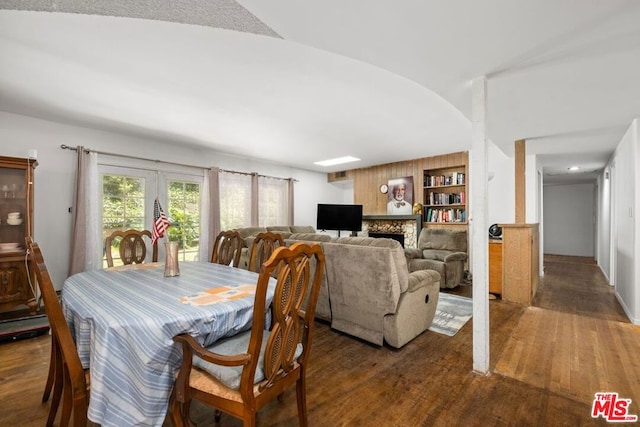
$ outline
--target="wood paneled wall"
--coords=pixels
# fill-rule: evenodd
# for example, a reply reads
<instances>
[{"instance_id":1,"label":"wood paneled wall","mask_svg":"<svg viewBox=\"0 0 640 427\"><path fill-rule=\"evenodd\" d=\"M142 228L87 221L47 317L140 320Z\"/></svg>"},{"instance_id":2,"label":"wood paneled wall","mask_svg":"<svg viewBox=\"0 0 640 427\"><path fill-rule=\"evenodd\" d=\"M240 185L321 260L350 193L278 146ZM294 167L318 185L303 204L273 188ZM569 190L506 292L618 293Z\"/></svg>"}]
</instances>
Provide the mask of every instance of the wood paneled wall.
<instances>
[{"instance_id":1,"label":"wood paneled wall","mask_svg":"<svg viewBox=\"0 0 640 427\"><path fill-rule=\"evenodd\" d=\"M454 153L374 166L373 167L350 170L346 174L354 183L354 204L363 204L363 215L385 215L388 196L379 191L380 186L387 183L390 179L409 176L413 176L413 201L423 203L423 170L428 169L436 169L463 165L467 166L466 176L468 176L468 152Z\"/></svg>"}]
</instances>

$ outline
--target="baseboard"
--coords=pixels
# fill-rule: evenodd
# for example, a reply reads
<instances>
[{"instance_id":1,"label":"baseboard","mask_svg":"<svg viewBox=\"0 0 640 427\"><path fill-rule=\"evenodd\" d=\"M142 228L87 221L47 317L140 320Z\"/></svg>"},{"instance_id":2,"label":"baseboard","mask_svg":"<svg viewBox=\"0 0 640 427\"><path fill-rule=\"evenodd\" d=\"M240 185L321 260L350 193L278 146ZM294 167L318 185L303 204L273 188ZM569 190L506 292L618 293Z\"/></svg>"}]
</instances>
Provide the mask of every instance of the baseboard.
<instances>
[{"instance_id":1,"label":"baseboard","mask_svg":"<svg viewBox=\"0 0 640 427\"><path fill-rule=\"evenodd\" d=\"M47 317L44 315L38 315L0 321L0 342L12 341L36 337L48 333L49 329L50 329Z\"/></svg>"}]
</instances>

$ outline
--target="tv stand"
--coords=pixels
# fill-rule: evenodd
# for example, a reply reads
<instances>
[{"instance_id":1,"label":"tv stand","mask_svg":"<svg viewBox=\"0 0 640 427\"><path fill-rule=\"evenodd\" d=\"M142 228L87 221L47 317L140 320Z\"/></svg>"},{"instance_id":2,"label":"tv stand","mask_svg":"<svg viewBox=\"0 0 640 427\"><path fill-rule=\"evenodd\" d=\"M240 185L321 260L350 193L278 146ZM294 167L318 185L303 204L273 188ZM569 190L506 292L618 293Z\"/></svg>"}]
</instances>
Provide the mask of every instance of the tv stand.
<instances>
[{"instance_id":1,"label":"tv stand","mask_svg":"<svg viewBox=\"0 0 640 427\"><path fill-rule=\"evenodd\" d=\"M350 235L348 236L353 237L357 237L357 233L356 231L352 231ZM337 230L337 237L341 237L341 231L339 230Z\"/></svg>"}]
</instances>

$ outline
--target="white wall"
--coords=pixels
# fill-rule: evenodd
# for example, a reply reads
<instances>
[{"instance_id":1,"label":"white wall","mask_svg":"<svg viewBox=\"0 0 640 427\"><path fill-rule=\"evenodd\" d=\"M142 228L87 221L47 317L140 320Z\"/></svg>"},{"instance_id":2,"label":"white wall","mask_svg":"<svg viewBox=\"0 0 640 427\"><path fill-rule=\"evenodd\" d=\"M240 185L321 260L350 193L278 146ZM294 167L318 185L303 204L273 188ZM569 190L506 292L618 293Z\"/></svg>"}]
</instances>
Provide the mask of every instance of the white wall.
<instances>
[{"instance_id":1,"label":"white wall","mask_svg":"<svg viewBox=\"0 0 640 427\"><path fill-rule=\"evenodd\" d=\"M532 224L537 223L539 228L539 275L543 277L544 273L545 232L544 231L544 202L543 171L536 155L526 155L525 160L525 222Z\"/></svg>"},{"instance_id":2,"label":"white wall","mask_svg":"<svg viewBox=\"0 0 640 427\"><path fill-rule=\"evenodd\" d=\"M636 226L637 221L636 217L640 204L640 187L637 183L638 177L636 171L640 164L640 143L638 119L635 119L618 146L611 161L608 166L614 165L611 176L613 201L611 217L613 228L611 238L613 255L611 259L610 274L614 276L616 295L626 313L633 323L640 324L640 269L637 257L640 252L640 227Z\"/></svg>"},{"instance_id":3,"label":"white wall","mask_svg":"<svg viewBox=\"0 0 640 427\"><path fill-rule=\"evenodd\" d=\"M640 230L640 225L638 219L638 213L640 213L640 182L639 184L640 174L637 168L640 168L640 119L635 119L630 127L632 144L633 159L633 173L630 177L632 181L633 191L633 207L630 212L631 224L633 224L634 246L632 265L634 267L631 285L635 294L635 302L631 317L634 324L640 324Z\"/></svg>"},{"instance_id":4,"label":"white wall","mask_svg":"<svg viewBox=\"0 0 640 427\"><path fill-rule=\"evenodd\" d=\"M611 170L608 166L598 178L597 183L597 219L596 240L597 244L596 251L596 258L599 266L602 271L609 280L611 279L610 272L610 251L611 237L610 233L611 225Z\"/></svg>"},{"instance_id":5,"label":"white wall","mask_svg":"<svg viewBox=\"0 0 640 427\"><path fill-rule=\"evenodd\" d=\"M525 219L526 223L537 223L541 222L539 207L539 197L542 191L540 187L541 184L538 178L538 173L543 171L542 170L538 163L537 156L533 155L525 155Z\"/></svg>"},{"instance_id":6,"label":"white wall","mask_svg":"<svg viewBox=\"0 0 640 427\"><path fill-rule=\"evenodd\" d=\"M72 146L82 145L96 150L208 167L213 166L244 172L257 172L261 174L286 178L292 177L300 181L295 184L295 224L316 226L316 203L342 203L345 196L342 189L328 184L326 174L302 170L255 160L225 155L214 151L129 136L35 119L23 116L0 112L0 155L15 157L26 157L29 149L36 149L38 153L38 166L35 172L34 236L41 246L54 282L58 288L67 277L70 239L71 215L68 210L72 203L73 182L75 175L75 152L60 149L61 144Z\"/></svg>"},{"instance_id":7,"label":"white wall","mask_svg":"<svg viewBox=\"0 0 640 427\"><path fill-rule=\"evenodd\" d=\"M488 212L487 223L490 225L496 223L513 223L515 220L515 166L514 159L509 157L494 144L490 142L488 148L488 174L493 176L488 183Z\"/></svg>"},{"instance_id":8,"label":"white wall","mask_svg":"<svg viewBox=\"0 0 640 427\"><path fill-rule=\"evenodd\" d=\"M570 185L545 185L543 203L544 209L543 216L545 220L544 233L544 253L563 255L595 257L594 246L595 225L594 220L594 184L572 184Z\"/></svg>"}]
</instances>

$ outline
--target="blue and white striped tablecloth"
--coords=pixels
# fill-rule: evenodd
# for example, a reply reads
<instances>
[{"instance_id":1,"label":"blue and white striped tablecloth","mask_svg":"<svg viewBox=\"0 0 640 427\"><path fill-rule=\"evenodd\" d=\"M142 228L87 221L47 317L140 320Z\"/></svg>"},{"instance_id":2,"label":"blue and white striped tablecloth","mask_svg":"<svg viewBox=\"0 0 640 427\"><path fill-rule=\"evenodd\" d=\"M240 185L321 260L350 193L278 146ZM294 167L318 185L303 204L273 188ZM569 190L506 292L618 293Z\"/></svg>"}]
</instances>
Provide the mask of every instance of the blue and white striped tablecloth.
<instances>
[{"instance_id":1,"label":"blue and white striped tablecloth","mask_svg":"<svg viewBox=\"0 0 640 427\"><path fill-rule=\"evenodd\" d=\"M165 417L175 374L181 362L181 351L171 338L181 333L189 333L208 345L223 337L233 335L250 327L252 318L253 296L206 306L194 306L180 302L181 297L219 286L241 284L256 284L258 275L248 271L212 263L184 262L180 265L181 276L163 277L164 267L161 263L154 267L116 271L110 270L87 271L71 276L65 281L62 292L62 306L76 341L83 367L91 369L91 388L88 415L89 419L103 426L161 426ZM273 284L268 292L269 304L273 296Z\"/></svg>"}]
</instances>

